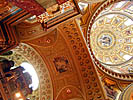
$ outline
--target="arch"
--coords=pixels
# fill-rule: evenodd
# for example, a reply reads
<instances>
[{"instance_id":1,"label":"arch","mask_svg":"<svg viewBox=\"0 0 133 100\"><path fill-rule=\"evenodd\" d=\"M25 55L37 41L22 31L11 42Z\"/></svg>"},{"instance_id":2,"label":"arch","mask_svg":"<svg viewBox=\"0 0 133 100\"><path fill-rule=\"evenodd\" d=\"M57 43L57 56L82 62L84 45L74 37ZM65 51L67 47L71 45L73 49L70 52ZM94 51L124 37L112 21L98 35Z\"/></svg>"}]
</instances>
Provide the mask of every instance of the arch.
<instances>
[{"instance_id":1,"label":"arch","mask_svg":"<svg viewBox=\"0 0 133 100\"><path fill-rule=\"evenodd\" d=\"M125 88L123 92L121 94L119 98L119 100L133 100L133 83L129 85L128 84L127 88Z\"/></svg>"},{"instance_id":2,"label":"arch","mask_svg":"<svg viewBox=\"0 0 133 100\"><path fill-rule=\"evenodd\" d=\"M35 95L39 95L36 97L34 97L34 100L53 100L53 88L52 83L49 72L45 63L42 58L36 50L29 45L24 43L20 43L19 46L18 46L14 49L13 50L15 53L20 55L30 63L32 64L37 73L39 80L39 89L37 90Z\"/></svg>"},{"instance_id":3,"label":"arch","mask_svg":"<svg viewBox=\"0 0 133 100\"><path fill-rule=\"evenodd\" d=\"M79 89L71 85L67 85L69 86L66 86L60 90L55 100L85 100L85 98L82 93Z\"/></svg>"}]
</instances>

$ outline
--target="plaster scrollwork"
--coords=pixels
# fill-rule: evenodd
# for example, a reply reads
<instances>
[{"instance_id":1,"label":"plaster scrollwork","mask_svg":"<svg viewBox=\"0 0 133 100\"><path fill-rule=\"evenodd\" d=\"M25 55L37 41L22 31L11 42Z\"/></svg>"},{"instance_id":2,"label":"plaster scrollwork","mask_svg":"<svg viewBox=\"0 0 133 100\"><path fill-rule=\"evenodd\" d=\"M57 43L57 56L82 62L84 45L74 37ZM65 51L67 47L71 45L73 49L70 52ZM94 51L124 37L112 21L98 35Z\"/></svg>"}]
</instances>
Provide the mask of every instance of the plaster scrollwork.
<instances>
[{"instance_id":1,"label":"plaster scrollwork","mask_svg":"<svg viewBox=\"0 0 133 100\"><path fill-rule=\"evenodd\" d=\"M14 49L13 48L13 52L17 52L15 53L20 55L26 60L30 63L32 64L36 71L39 78L39 89L34 92L31 96L32 99L35 100L53 100L53 88L52 83L49 72L46 65L45 64L43 60L37 52L30 46L24 43L19 43L21 44Z\"/></svg>"}]
</instances>

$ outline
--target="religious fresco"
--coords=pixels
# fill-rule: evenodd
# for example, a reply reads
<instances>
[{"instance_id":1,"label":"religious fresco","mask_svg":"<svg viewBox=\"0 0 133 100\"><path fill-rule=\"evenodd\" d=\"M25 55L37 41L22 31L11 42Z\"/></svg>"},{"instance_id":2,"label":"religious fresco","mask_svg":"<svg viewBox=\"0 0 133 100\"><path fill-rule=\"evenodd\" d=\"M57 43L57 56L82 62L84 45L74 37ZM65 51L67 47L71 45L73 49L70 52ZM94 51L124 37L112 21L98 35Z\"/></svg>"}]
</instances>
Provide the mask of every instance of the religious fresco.
<instances>
[{"instance_id":1,"label":"religious fresco","mask_svg":"<svg viewBox=\"0 0 133 100\"><path fill-rule=\"evenodd\" d=\"M69 63L67 58L62 56L63 57L55 57L53 61L56 68L57 72L61 73L66 72L69 68Z\"/></svg>"},{"instance_id":2,"label":"religious fresco","mask_svg":"<svg viewBox=\"0 0 133 100\"><path fill-rule=\"evenodd\" d=\"M116 97L118 93L117 92L113 87L112 85L105 83L104 87L106 91L108 97L113 98L111 99L116 100Z\"/></svg>"},{"instance_id":3,"label":"religious fresco","mask_svg":"<svg viewBox=\"0 0 133 100\"><path fill-rule=\"evenodd\" d=\"M102 35L98 38L99 44L101 47L106 47L104 48L111 46L112 42L112 37L108 34L104 34Z\"/></svg>"},{"instance_id":4,"label":"religious fresco","mask_svg":"<svg viewBox=\"0 0 133 100\"><path fill-rule=\"evenodd\" d=\"M117 84L113 81L106 78L102 81L103 83L103 85L106 93L109 98L111 98L111 100L116 100L118 95L120 91L116 85Z\"/></svg>"}]
</instances>

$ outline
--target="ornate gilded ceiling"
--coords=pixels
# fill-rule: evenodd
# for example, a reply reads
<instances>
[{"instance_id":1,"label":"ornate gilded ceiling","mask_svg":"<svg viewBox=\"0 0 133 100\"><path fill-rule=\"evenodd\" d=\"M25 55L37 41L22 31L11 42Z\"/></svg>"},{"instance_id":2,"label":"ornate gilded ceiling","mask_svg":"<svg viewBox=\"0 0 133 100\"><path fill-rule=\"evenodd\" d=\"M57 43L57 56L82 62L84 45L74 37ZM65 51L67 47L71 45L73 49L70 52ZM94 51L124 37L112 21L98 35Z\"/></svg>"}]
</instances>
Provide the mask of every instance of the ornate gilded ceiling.
<instances>
[{"instance_id":1,"label":"ornate gilded ceiling","mask_svg":"<svg viewBox=\"0 0 133 100\"><path fill-rule=\"evenodd\" d=\"M106 0L78 0L79 2L90 3L96 3L101 2Z\"/></svg>"},{"instance_id":2,"label":"ornate gilded ceiling","mask_svg":"<svg viewBox=\"0 0 133 100\"><path fill-rule=\"evenodd\" d=\"M122 72L127 73L129 66L124 62L131 62L131 60L124 59L118 52L122 52L126 55L132 56L132 52L129 48L125 49L126 46L130 46L131 49L132 39L132 35L133 27L127 23L128 19L132 19L131 15L125 17L125 13L117 13L115 8L115 14L109 13L104 12L97 17L93 25L89 39L90 39L92 44L89 48L92 48L93 52L94 53L99 61L96 60L91 58L91 56L94 58L92 52L89 52L84 38L80 29L76 21L72 19L65 22L61 21L56 25L51 28L51 26L47 31L43 31L41 25L34 23L33 25L32 22L34 20L27 21L28 23L23 22L21 19L16 21L23 23L18 24L17 22L12 25L12 21L10 24L12 32L17 35L17 37L20 41L20 45L13 51L17 53L13 57L9 58L12 59L18 63L18 65L23 61L27 60L29 62L34 66L38 74L40 81L40 85L37 91L34 91L32 95L28 96L33 100L95 100L106 100L106 95L110 96L116 99L117 93L121 93L126 86L130 83L129 80L132 82L132 76L125 74L117 74L110 71L110 70L106 73L101 73L98 75L95 65L96 66L106 71L105 67L106 68L114 70L115 68L118 73ZM112 64L106 62L106 57L109 57L109 59L113 59L117 54L118 58L110 61ZM125 63L124 67L121 71L122 66L108 66L108 64L113 65L117 65ZM93 18L92 13L89 8L88 16ZM101 82L99 77L100 76L102 81L106 81L101 86ZM101 64L102 62L102 67L98 65L100 60ZM125 12L131 13L129 6L129 10ZM103 59L99 59L99 53ZM92 9L96 7L95 6L91 7L87 7ZM106 92L102 89L104 85ZM89 27L93 24L90 22ZM25 20L26 16L22 19ZM68 7L71 8L71 6Z\"/></svg>"},{"instance_id":3,"label":"ornate gilded ceiling","mask_svg":"<svg viewBox=\"0 0 133 100\"><path fill-rule=\"evenodd\" d=\"M18 8L14 6L10 3L9 3L5 0L0 0L0 20L1 20L5 17L9 15L13 12L16 11L14 10Z\"/></svg>"},{"instance_id":4,"label":"ornate gilded ceiling","mask_svg":"<svg viewBox=\"0 0 133 100\"><path fill-rule=\"evenodd\" d=\"M69 16L71 12L74 13L74 12L78 12L76 9L77 9L76 6L75 6L73 1L72 0L68 0L68 1L60 5L56 3L56 0L52 0L48 2L47 1L43 1L39 0L37 1L45 8L46 5L46 13L43 15L41 15L37 18L39 18L43 17L45 22L50 23L54 22L55 20L56 22L56 18L58 21L58 18L62 18L66 16ZM33 16L25 20L25 22L32 23L37 22L36 17L37 16ZM71 11L75 11L73 12ZM63 16L64 14L65 16Z\"/></svg>"},{"instance_id":5,"label":"ornate gilded ceiling","mask_svg":"<svg viewBox=\"0 0 133 100\"><path fill-rule=\"evenodd\" d=\"M50 100L53 99L53 88L50 76L49 77L49 72L46 66L46 65L40 55L30 46L26 44L22 43L11 51L13 51L13 54L12 55L4 56L0 56L1 57L8 58L6 59L13 60L15 63L15 67L20 66L23 62L27 62L33 65L33 66L36 71L39 78L39 88L37 90L33 91L33 93L31 95L27 96L33 100L38 100L42 98L45 100L46 98Z\"/></svg>"},{"instance_id":6,"label":"ornate gilded ceiling","mask_svg":"<svg viewBox=\"0 0 133 100\"><path fill-rule=\"evenodd\" d=\"M132 72L128 70L133 70L131 66L132 66L133 60L133 40L132 42L133 36L133 17L131 16L133 13L131 9L131 2L122 1L122 2L117 3L110 6L101 12L97 18L96 19L92 27L90 37L91 47L94 54L97 59L108 68L118 73L129 73Z\"/></svg>"},{"instance_id":7,"label":"ornate gilded ceiling","mask_svg":"<svg viewBox=\"0 0 133 100\"><path fill-rule=\"evenodd\" d=\"M56 4L57 4L56 0L36 0L39 4L45 8L51 7L52 6Z\"/></svg>"}]
</instances>

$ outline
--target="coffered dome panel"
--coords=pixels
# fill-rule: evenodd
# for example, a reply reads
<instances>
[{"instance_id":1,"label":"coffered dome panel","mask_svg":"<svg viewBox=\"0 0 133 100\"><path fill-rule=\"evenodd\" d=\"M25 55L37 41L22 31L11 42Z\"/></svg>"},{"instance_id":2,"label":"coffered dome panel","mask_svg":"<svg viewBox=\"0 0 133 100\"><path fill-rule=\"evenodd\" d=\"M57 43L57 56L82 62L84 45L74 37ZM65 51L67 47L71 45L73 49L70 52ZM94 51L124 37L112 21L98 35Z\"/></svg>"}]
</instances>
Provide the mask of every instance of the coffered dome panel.
<instances>
[{"instance_id":1,"label":"coffered dome panel","mask_svg":"<svg viewBox=\"0 0 133 100\"><path fill-rule=\"evenodd\" d=\"M102 64L107 68L118 73L128 73L133 71L132 67L131 67L133 63L133 17L131 16L133 13L131 6L132 2L125 1L121 1L121 2L113 4L101 12L94 22L91 29L90 38L90 44L92 51L96 58Z\"/></svg>"}]
</instances>

